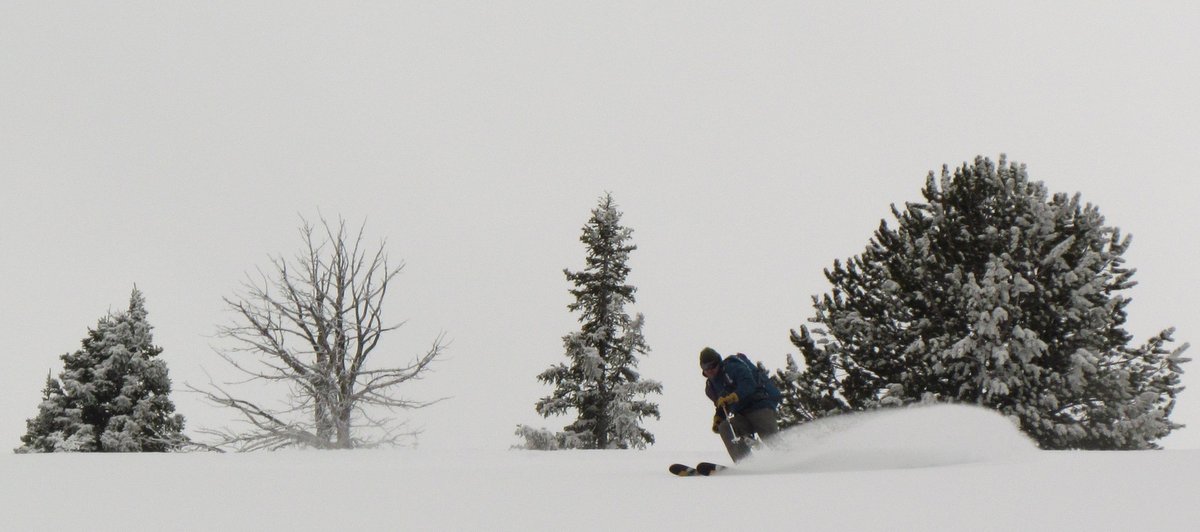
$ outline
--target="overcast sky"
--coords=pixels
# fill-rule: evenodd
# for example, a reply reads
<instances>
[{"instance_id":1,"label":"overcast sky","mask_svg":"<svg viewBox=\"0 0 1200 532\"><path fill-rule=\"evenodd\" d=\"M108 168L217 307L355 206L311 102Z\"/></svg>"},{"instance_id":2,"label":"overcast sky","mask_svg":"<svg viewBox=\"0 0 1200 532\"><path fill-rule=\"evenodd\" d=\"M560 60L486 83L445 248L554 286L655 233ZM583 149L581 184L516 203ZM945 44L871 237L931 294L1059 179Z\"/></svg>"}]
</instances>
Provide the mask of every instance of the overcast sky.
<instances>
[{"instance_id":1,"label":"overcast sky","mask_svg":"<svg viewBox=\"0 0 1200 532\"><path fill-rule=\"evenodd\" d=\"M1200 9L1192 2L762 2L733 4L686 2L156 2L0 2L0 278L3 283L0 449L15 447L39 401L43 381L107 311L124 309L134 283L145 293L151 322L178 390L220 369L213 332L230 318L221 301L271 256L300 250L299 217L343 216L407 265L390 299L391 318L407 322L376 356L408 361L444 331L451 342L445 361L411 392L417 398L453 397L411 416L427 446L507 448L518 422L559 429L571 418L540 419L532 406L551 391L534 376L564 359L561 337L577 328L562 270L584 267L580 230L602 193L611 190L638 245L629 262L651 352L642 365L643 375L663 382L662 421L647 424L663 448L717 449L696 358L705 345L783 366L790 332L812 316L810 296L828 291L821 270L862 250L891 205L917 199L927 171L1005 152L1054 192L1078 192L1134 240L1127 262L1138 270L1128 326L1139 342L1172 325L1178 341L1200 341L1196 280L1200 151ZM1195 425L1166 440L1168 447L1200 447L1200 386L1183 394L1175 419ZM180 392L174 398L190 429L221 422L227 414Z\"/></svg>"}]
</instances>

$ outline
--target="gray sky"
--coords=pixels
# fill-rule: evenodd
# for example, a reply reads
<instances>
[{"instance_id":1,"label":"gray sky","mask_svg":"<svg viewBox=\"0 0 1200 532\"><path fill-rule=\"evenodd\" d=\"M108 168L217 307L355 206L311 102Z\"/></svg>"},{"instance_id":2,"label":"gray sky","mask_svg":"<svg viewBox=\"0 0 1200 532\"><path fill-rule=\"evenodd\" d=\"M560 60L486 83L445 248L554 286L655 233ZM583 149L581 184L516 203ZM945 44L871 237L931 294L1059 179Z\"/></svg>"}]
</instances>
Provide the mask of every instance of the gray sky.
<instances>
[{"instance_id":1,"label":"gray sky","mask_svg":"<svg viewBox=\"0 0 1200 532\"><path fill-rule=\"evenodd\" d=\"M1173 324L1179 341L1198 341L1197 216L1200 121L1200 10L1193 3L943 2L763 2L744 5L656 2L299 3L193 2L56 3L10 1L0 5L0 277L3 281L0 449L16 446L46 377L106 311L124 309L134 282L146 294L151 323L178 389L221 370L211 335L228 318L220 301L271 255L299 251L298 216L345 216L407 263L390 304L393 319L409 321L384 348L406 361L444 331L452 342L447 358L413 394L454 399L412 415L426 446L507 447L518 422L558 428L572 420L538 418L532 405L551 390L534 376L563 358L560 338L577 327L562 269L584 266L579 234L599 196L611 190L635 233L631 274L651 351L642 373L664 383L663 420L648 424L663 448L718 449L695 358L705 344L783 366L790 331L812 316L810 297L828 290L821 270L861 251L891 204L917 199L927 171L1005 152L1055 192L1079 192L1134 240L1127 264L1139 269L1128 326L1139 342ZM1200 447L1200 391L1184 393L1175 419L1196 426L1166 440L1168 447ZM227 415L178 392L174 399L192 427L220 422Z\"/></svg>"}]
</instances>

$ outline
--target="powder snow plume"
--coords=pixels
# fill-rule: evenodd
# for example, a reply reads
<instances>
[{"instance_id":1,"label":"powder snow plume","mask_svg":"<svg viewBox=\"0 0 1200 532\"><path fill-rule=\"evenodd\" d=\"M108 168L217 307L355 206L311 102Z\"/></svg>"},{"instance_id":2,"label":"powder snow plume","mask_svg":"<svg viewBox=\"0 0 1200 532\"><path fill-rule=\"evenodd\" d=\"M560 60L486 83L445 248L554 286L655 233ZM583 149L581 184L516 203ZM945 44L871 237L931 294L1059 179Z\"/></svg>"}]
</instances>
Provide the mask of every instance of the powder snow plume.
<instances>
[{"instance_id":1,"label":"powder snow plume","mask_svg":"<svg viewBox=\"0 0 1200 532\"><path fill-rule=\"evenodd\" d=\"M997 412L980 407L961 405L923 405L833 416L782 431L774 447L763 449L737 467L737 471L745 473L847 471L920 468L1008 460L1037 450L1035 444L1019 430L1015 423Z\"/></svg>"}]
</instances>

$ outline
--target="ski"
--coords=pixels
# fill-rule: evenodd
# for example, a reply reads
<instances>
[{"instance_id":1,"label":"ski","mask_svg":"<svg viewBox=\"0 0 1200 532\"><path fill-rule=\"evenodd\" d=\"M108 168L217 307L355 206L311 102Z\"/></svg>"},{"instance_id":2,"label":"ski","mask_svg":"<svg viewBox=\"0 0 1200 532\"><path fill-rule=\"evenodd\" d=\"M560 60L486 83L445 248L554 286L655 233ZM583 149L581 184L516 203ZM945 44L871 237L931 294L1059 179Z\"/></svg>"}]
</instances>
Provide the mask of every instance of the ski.
<instances>
[{"instance_id":1,"label":"ski","mask_svg":"<svg viewBox=\"0 0 1200 532\"><path fill-rule=\"evenodd\" d=\"M708 462L701 462L694 467L683 464L673 464L669 467L669 471L676 476L710 476L728 468L726 466Z\"/></svg>"},{"instance_id":2,"label":"ski","mask_svg":"<svg viewBox=\"0 0 1200 532\"><path fill-rule=\"evenodd\" d=\"M699 474L697 469L687 465L676 463L669 466L669 471L676 476L694 476Z\"/></svg>"},{"instance_id":3,"label":"ski","mask_svg":"<svg viewBox=\"0 0 1200 532\"><path fill-rule=\"evenodd\" d=\"M701 462L694 468L700 476L710 476L728 468L726 466L708 462Z\"/></svg>"}]
</instances>

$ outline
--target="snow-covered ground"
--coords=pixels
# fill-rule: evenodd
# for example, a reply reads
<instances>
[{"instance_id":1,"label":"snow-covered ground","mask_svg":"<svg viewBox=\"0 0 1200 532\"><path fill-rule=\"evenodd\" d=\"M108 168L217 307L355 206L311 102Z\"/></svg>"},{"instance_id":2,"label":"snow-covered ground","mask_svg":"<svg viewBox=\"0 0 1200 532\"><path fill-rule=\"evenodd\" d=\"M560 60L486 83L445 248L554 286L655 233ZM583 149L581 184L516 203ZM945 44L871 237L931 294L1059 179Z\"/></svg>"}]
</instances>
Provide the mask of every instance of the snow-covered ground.
<instances>
[{"instance_id":1,"label":"snow-covered ground","mask_svg":"<svg viewBox=\"0 0 1200 532\"><path fill-rule=\"evenodd\" d=\"M298 451L250 454L105 454L5 455L0 466L3 507L0 529L17 531L240 530L688 530L1196 530L1200 514L1195 498L1200 482L1200 451L1120 452L1039 452L1005 419L988 411L966 407L936 406L845 417L788 431L781 449L764 453L717 477L676 478L667 473L668 463L721 459L708 453L660 450L537 452L499 449L479 452L408 449L341 452Z\"/></svg>"}]
</instances>

